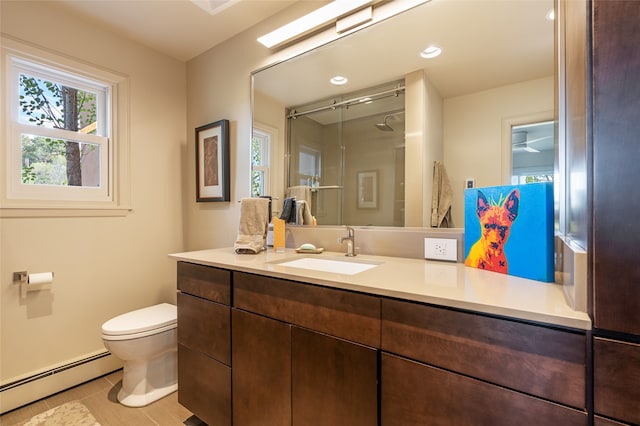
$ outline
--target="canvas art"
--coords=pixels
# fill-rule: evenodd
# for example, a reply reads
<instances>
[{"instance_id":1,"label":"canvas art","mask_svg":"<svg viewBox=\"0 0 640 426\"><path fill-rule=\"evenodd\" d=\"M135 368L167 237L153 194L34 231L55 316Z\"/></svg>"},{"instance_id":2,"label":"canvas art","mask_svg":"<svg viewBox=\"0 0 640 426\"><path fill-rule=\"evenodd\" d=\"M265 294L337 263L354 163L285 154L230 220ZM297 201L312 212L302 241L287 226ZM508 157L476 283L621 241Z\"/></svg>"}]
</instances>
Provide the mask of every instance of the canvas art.
<instances>
[{"instance_id":1,"label":"canvas art","mask_svg":"<svg viewBox=\"0 0 640 426\"><path fill-rule=\"evenodd\" d=\"M547 282L554 282L553 233L553 184L550 182L521 185L500 186L469 189L465 190L465 265L476 268Z\"/></svg>"}]
</instances>

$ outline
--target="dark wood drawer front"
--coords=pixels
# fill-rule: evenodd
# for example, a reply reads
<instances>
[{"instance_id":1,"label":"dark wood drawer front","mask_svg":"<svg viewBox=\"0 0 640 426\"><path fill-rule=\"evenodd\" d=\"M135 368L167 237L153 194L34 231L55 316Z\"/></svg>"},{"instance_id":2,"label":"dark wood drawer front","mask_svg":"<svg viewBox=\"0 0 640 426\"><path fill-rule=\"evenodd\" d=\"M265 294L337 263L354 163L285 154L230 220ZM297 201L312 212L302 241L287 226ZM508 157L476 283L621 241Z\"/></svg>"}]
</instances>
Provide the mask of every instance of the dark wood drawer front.
<instances>
[{"instance_id":1,"label":"dark wood drawer front","mask_svg":"<svg viewBox=\"0 0 640 426\"><path fill-rule=\"evenodd\" d=\"M605 418L597 416L594 416L594 426L629 426L628 424L622 423Z\"/></svg>"},{"instance_id":2,"label":"dark wood drawer front","mask_svg":"<svg viewBox=\"0 0 640 426\"><path fill-rule=\"evenodd\" d=\"M528 393L583 409L585 405L585 367L586 335L561 331L468 313L385 299L382 303L382 349L390 352Z\"/></svg>"},{"instance_id":3,"label":"dark wood drawer front","mask_svg":"<svg viewBox=\"0 0 640 426\"><path fill-rule=\"evenodd\" d=\"M501 426L526 425L549 426L586 426L588 421L586 412L563 406L430 366L384 353L381 362L381 424L385 426L422 426L426 425L453 426L467 425L482 426Z\"/></svg>"},{"instance_id":4,"label":"dark wood drawer front","mask_svg":"<svg viewBox=\"0 0 640 426\"><path fill-rule=\"evenodd\" d=\"M207 424L219 426L231 425L231 369L209 357L179 344L178 349L178 401L185 407Z\"/></svg>"},{"instance_id":5,"label":"dark wood drawer front","mask_svg":"<svg viewBox=\"0 0 640 426\"><path fill-rule=\"evenodd\" d=\"M595 413L635 424L640 424L640 345L601 338L594 338L594 401Z\"/></svg>"},{"instance_id":6,"label":"dark wood drawer front","mask_svg":"<svg viewBox=\"0 0 640 426\"><path fill-rule=\"evenodd\" d=\"M178 293L177 297L178 309L178 342L192 349L203 353L229 366L231 362L231 340L230 317L230 307L182 293Z\"/></svg>"},{"instance_id":7,"label":"dark wood drawer front","mask_svg":"<svg viewBox=\"0 0 640 426\"><path fill-rule=\"evenodd\" d=\"M328 334L378 348L380 341L380 301L377 297L353 293L336 289L326 288L301 283L238 272L234 272L234 306L249 311Z\"/></svg>"},{"instance_id":8,"label":"dark wood drawer front","mask_svg":"<svg viewBox=\"0 0 640 426\"><path fill-rule=\"evenodd\" d=\"M233 335L233 367L232 371L233 401L233 425L270 425L287 426L291 424L291 325L282 322L246 312L234 309L232 313Z\"/></svg>"},{"instance_id":9,"label":"dark wood drawer front","mask_svg":"<svg viewBox=\"0 0 640 426\"><path fill-rule=\"evenodd\" d=\"M205 298L222 304L231 305L231 271L212 267L182 262L178 262L177 269L177 288L182 292Z\"/></svg>"},{"instance_id":10,"label":"dark wood drawer front","mask_svg":"<svg viewBox=\"0 0 640 426\"><path fill-rule=\"evenodd\" d=\"M293 424L308 426L378 426L377 350L371 348L296 327L292 328L292 380Z\"/></svg>"}]
</instances>

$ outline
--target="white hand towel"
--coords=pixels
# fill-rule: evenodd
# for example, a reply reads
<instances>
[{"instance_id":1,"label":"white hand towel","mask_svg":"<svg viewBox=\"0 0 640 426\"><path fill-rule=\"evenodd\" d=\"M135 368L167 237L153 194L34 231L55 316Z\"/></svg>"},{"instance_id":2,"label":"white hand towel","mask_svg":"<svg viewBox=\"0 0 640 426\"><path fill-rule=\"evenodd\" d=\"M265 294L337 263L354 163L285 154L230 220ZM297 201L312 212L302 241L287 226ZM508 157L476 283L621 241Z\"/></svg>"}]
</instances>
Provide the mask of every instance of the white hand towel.
<instances>
[{"instance_id":1,"label":"white hand towel","mask_svg":"<svg viewBox=\"0 0 640 426\"><path fill-rule=\"evenodd\" d=\"M269 203L269 199L265 198L243 198L241 201L241 208L239 228L237 239L234 245L235 253L244 254L255 254L260 252L265 249L265 242L268 229Z\"/></svg>"}]
</instances>

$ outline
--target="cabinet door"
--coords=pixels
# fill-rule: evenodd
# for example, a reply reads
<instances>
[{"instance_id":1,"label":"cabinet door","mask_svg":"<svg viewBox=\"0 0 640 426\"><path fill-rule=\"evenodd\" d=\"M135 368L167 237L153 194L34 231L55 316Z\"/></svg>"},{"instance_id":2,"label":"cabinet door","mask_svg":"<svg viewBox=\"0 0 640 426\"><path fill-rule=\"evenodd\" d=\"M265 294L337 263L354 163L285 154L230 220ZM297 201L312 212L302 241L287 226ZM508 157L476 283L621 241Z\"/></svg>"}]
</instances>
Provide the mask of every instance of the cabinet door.
<instances>
[{"instance_id":1,"label":"cabinet door","mask_svg":"<svg viewBox=\"0 0 640 426\"><path fill-rule=\"evenodd\" d=\"M587 426L587 413L566 407L444 370L382 352L381 362L381 426L422 426L426 425L453 426L467 425L482 426L505 426L522 425L553 426Z\"/></svg>"},{"instance_id":2,"label":"cabinet door","mask_svg":"<svg viewBox=\"0 0 640 426\"><path fill-rule=\"evenodd\" d=\"M232 364L233 425L237 426L254 425L271 425L286 426L291 424L291 328L289 324L235 309L232 312L233 335Z\"/></svg>"},{"instance_id":3,"label":"cabinet door","mask_svg":"<svg viewBox=\"0 0 640 426\"><path fill-rule=\"evenodd\" d=\"M595 413L636 424L640 424L640 345L594 337L594 403Z\"/></svg>"},{"instance_id":4,"label":"cabinet door","mask_svg":"<svg viewBox=\"0 0 640 426\"><path fill-rule=\"evenodd\" d=\"M596 0L593 4L593 174L593 227L592 249L594 292L594 326L598 328L640 335L640 270L637 257L637 237L640 233L640 222L637 218L637 213L640 209L640 199L637 195L640 176L638 161L640 125L637 103L640 97L640 56L637 52L640 44L640 2L636 0L620 1L608 1Z\"/></svg>"},{"instance_id":5,"label":"cabinet door","mask_svg":"<svg viewBox=\"0 0 640 426\"><path fill-rule=\"evenodd\" d=\"M378 425L377 406L377 350L364 346L296 327L292 328L292 381L293 425L317 426L374 426Z\"/></svg>"},{"instance_id":6,"label":"cabinet door","mask_svg":"<svg viewBox=\"0 0 640 426\"><path fill-rule=\"evenodd\" d=\"M194 351L179 343L178 348L178 381L179 385L178 402L188 409L208 425L222 426L231 425L231 368L215 360L200 352Z\"/></svg>"}]
</instances>

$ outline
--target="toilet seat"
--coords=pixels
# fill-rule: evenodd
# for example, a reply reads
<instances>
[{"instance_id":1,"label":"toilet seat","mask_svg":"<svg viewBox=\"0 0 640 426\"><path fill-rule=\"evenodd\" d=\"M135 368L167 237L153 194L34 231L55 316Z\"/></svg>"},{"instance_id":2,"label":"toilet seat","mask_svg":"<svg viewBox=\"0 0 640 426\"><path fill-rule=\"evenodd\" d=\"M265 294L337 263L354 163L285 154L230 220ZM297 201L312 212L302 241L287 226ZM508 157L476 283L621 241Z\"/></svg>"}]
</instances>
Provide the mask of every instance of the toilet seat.
<instances>
[{"instance_id":1,"label":"toilet seat","mask_svg":"<svg viewBox=\"0 0 640 426\"><path fill-rule=\"evenodd\" d=\"M133 311L120 315L109 320L102 325L102 338L105 340L126 340L144 337L156 334L176 328L177 324L177 310L175 305L165 303Z\"/></svg>"}]
</instances>

